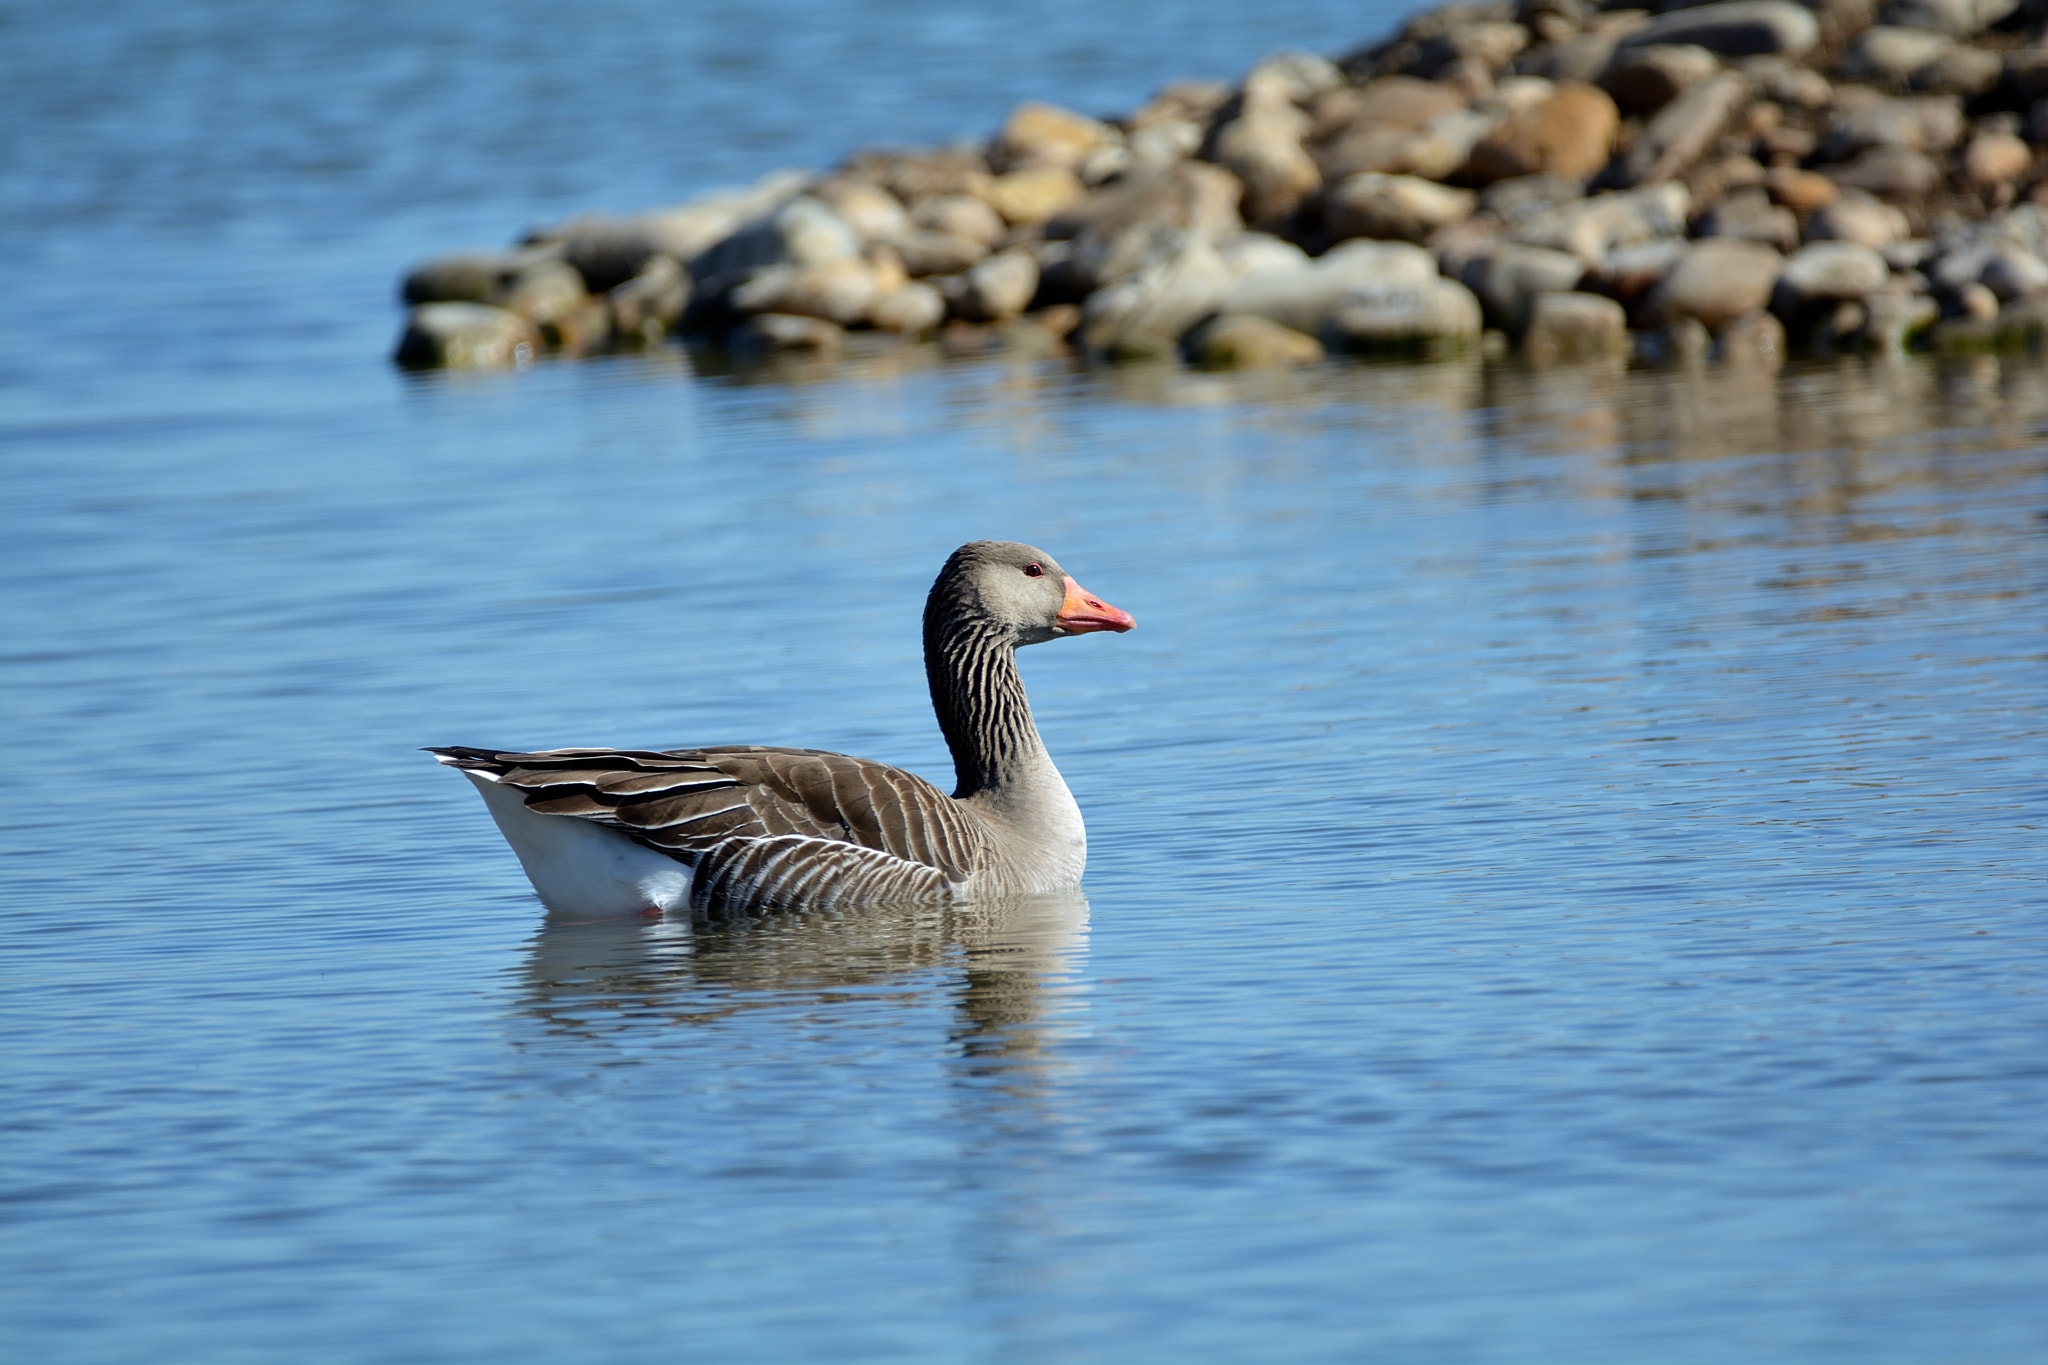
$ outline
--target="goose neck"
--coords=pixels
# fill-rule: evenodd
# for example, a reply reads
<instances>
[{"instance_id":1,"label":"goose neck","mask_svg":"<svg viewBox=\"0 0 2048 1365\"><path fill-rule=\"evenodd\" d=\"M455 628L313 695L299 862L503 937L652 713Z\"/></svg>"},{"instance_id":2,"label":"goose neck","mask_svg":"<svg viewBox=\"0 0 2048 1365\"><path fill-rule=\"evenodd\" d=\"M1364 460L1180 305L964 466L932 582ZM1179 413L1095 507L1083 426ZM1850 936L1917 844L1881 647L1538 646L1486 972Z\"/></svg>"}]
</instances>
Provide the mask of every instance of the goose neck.
<instances>
[{"instance_id":1,"label":"goose neck","mask_svg":"<svg viewBox=\"0 0 2048 1365\"><path fill-rule=\"evenodd\" d=\"M1033 776L1046 757L1016 665L1015 646L993 629L928 623L925 645L927 675L937 719L955 762L957 785L954 796L962 800L988 793L1000 793Z\"/></svg>"}]
</instances>

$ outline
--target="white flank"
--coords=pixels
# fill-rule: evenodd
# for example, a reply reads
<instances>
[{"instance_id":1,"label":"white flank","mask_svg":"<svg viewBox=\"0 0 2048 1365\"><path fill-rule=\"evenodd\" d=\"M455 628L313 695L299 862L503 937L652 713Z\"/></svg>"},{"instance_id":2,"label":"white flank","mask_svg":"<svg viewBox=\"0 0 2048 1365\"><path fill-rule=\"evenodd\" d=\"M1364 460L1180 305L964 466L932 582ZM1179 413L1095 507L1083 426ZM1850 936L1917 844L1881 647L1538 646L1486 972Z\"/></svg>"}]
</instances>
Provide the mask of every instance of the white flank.
<instances>
[{"instance_id":1,"label":"white flank","mask_svg":"<svg viewBox=\"0 0 2048 1365\"><path fill-rule=\"evenodd\" d=\"M536 813L525 806L522 793L476 771L464 772L473 781L543 904L555 913L595 916L633 914L652 908L668 911L687 905L693 872L686 864L637 844L620 832L580 818Z\"/></svg>"}]
</instances>

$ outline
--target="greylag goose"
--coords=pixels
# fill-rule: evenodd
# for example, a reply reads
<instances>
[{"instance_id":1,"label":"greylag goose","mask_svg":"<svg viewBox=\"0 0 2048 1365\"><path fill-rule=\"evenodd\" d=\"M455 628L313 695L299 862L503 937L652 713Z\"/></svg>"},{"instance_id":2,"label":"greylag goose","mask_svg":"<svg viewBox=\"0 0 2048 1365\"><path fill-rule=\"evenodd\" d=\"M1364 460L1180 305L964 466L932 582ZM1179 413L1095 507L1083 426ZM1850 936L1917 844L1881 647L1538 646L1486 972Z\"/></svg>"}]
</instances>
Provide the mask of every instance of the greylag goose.
<instances>
[{"instance_id":1,"label":"greylag goose","mask_svg":"<svg viewBox=\"0 0 2048 1365\"><path fill-rule=\"evenodd\" d=\"M980 541L951 554L928 595L923 620L924 657L932 702L955 764L957 787L952 795L899 768L829 752L742 744L666 751L579 748L523 753L455 746L427 749L473 780L544 905L561 914L606 914L693 909L704 913L821 908L891 901L971 899L1077 887L1087 856L1081 812L1039 737L1015 663L1016 648L1070 635L1132 629L1133 617L1091 595L1042 550L1014 542Z\"/></svg>"}]
</instances>

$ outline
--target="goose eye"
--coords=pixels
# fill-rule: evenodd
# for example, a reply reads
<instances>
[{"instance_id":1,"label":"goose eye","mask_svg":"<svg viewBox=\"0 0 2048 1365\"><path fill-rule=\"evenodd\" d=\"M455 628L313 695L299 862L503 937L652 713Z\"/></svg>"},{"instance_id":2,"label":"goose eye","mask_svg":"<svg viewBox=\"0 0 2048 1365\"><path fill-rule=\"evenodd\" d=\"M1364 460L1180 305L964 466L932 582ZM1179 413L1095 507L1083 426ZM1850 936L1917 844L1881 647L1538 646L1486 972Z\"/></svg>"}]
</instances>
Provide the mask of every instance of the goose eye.
<instances>
[{"instance_id":1,"label":"goose eye","mask_svg":"<svg viewBox=\"0 0 2048 1365\"><path fill-rule=\"evenodd\" d=\"M1035 578L1042 577L1044 573L1042 566L1036 563L1032 563L1025 566L1023 571L1026 576Z\"/></svg>"}]
</instances>

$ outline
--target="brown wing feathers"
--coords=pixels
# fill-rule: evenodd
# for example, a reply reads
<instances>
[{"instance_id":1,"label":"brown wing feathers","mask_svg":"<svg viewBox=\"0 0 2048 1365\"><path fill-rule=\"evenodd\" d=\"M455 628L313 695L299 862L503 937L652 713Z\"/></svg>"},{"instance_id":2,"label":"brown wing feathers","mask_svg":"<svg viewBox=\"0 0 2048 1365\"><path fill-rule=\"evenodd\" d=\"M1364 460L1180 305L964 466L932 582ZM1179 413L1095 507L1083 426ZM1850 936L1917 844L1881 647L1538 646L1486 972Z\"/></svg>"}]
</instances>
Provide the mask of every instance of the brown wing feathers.
<instances>
[{"instance_id":1,"label":"brown wing feathers","mask_svg":"<svg viewBox=\"0 0 2048 1365\"><path fill-rule=\"evenodd\" d=\"M722 746L671 752L580 748L526 754L451 746L431 750L453 766L483 771L523 793L535 812L588 819L620 829L638 842L700 867L693 896L701 905L824 903L849 897L936 895L965 878L979 849L979 834L949 796L912 775L884 765L828 752L755 746Z\"/></svg>"}]
</instances>

